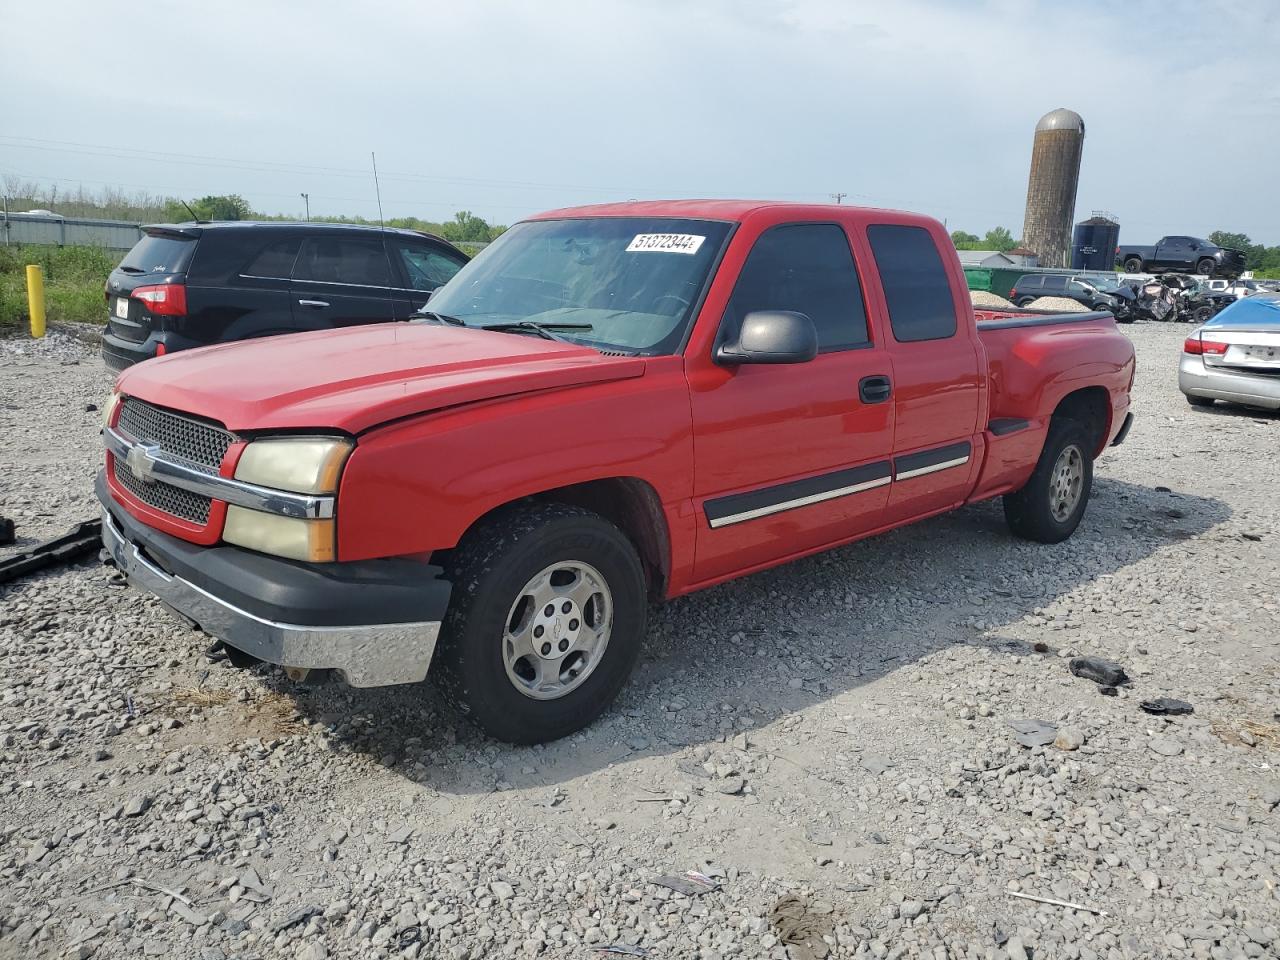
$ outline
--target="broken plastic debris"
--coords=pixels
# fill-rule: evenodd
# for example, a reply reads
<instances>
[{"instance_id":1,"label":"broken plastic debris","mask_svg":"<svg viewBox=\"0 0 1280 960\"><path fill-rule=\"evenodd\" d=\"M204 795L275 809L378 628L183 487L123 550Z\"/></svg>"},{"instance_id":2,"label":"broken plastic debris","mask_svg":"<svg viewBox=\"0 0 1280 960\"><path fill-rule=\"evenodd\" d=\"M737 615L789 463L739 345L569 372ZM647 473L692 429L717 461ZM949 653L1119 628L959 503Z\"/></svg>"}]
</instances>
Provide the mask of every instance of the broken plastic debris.
<instances>
[{"instance_id":1,"label":"broken plastic debris","mask_svg":"<svg viewBox=\"0 0 1280 960\"><path fill-rule=\"evenodd\" d=\"M715 880L697 871L689 870L683 876L665 875L656 878L653 882L657 885L662 886L689 897L700 896L717 888L718 884Z\"/></svg>"},{"instance_id":2,"label":"broken plastic debris","mask_svg":"<svg viewBox=\"0 0 1280 960\"><path fill-rule=\"evenodd\" d=\"M1053 743L1057 735L1057 726L1046 721L1031 719L1012 719L1007 721L1008 726L1014 730L1017 742L1026 747L1046 746Z\"/></svg>"},{"instance_id":3,"label":"broken plastic debris","mask_svg":"<svg viewBox=\"0 0 1280 960\"><path fill-rule=\"evenodd\" d=\"M1162 697L1151 700L1142 701L1139 705L1142 710L1150 714L1171 716L1192 714L1194 710L1193 705L1185 701L1171 698Z\"/></svg>"},{"instance_id":4,"label":"broken plastic debris","mask_svg":"<svg viewBox=\"0 0 1280 960\"><path fill-rule=\"evenodd\" d=\"M1096 657L1077 657L1069 660L1069 670L1075 676L1092 681L1103 686L1119 686L1127 683L1129 679L1123 668L1119 664Z\"/></svg>"},{"instance_id":5,"label":"broken plastic debris","mask_svg":"<svg viewBox=\"0 0 1280 960\"><path fill-rule=\"evenodd\" d=\"M599 954L608 954L623 955L637 957L647 957L649 952L645 949L637 946L631 946L620 944L615 944L595 948L595 952Z\"/></svg>"}]
</instances>

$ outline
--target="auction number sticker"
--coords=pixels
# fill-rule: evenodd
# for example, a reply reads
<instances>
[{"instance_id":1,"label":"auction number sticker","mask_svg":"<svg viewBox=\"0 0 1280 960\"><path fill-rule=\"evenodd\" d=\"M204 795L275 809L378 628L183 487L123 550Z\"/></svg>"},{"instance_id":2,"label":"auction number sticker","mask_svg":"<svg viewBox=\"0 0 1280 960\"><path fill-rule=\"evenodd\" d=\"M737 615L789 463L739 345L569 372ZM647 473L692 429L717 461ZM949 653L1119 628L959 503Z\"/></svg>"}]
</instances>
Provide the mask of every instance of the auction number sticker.
<instances>
[{"instance_id":1,"label":"auction number sticker","mask_svg":"<svg viewBox=\"0 0 1280 960\"><path fill-rule=\"evenodd\" d=\"M661 234L640 234L635 236L626 249L626 252L665 252L691 255L696 254L706 237L697 235L659 233Z\"/></svg>"}]
</instances>

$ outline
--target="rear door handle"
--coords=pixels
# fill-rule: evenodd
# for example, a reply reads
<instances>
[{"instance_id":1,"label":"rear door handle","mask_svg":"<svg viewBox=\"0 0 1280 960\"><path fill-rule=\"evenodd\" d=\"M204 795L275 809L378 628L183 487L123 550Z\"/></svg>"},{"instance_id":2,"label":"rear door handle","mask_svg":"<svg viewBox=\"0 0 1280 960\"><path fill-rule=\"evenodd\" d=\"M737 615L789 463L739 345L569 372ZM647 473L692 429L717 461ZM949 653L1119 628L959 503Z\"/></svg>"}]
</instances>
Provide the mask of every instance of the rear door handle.
<instances>
[{"instance_id":1,"label":"rear door handle","mask_svg":"<svg viewBox=\"0 0 1280 960\"><path fill-rule=\"evenodd\" d=\"M320 300L300 299L298 301L299 305L314 308L326 308L330 306L329 302Z\"/></svg>"},{"instance_id":2,"label":"rear door handle","mask_svg":"<svg viewBox=\"0 0 1280 960\"><path fill-rule=\"evenodd\" d=\"M891 395L891 382L889 377L885 375L874 375L862 378L859 382L859 396L862 402L869 404L875 404L887 401Z\"/></svg>"}]
</instances>

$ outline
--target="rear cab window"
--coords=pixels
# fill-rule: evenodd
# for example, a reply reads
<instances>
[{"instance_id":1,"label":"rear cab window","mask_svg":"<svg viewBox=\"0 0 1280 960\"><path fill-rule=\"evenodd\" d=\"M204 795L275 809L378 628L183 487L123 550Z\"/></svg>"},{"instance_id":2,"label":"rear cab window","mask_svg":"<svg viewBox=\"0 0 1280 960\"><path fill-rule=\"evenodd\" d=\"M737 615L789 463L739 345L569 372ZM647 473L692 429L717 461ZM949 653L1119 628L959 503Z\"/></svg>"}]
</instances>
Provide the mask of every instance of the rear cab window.
<instances>
[{"instance_id":1,"label":"rear cab window","mask_svg":"<svg viewBox=\"0 0 1280 960\"><path fill-rule=\"evenodd\" d=\"M175 274L185 272L197 244L196 238L167 234L147 234L137 242L121 262L118 269L129 274Z\"/></svg>"},{"instance_id":2,"label":"rear cab window","mask_svg":"<svg viewBox=\"0 0 1280 960\"><path fill-rule=\"evenodd\" d=\"M957 333L958 323L951 285L942 259L933 238L923 227L897 224L875 224L867 227L867 233L885 297L893 336L899 342L916 342L949 339Z\"/></svg>"},{"instance_id":3,"label":"rear cab window","mask_svg":"<svg viewBox=\"0 0 1280 960\"><path fill-rule=\"evenodd\" d=\"M861 287L846 233L841 226L830 223L786 224L767 229L755 242L738 277L720 328L720 343L735 339L748 312L773 310L798 312L810 317L818 333L819 352L832 352L870 345L870 338Z\"/></svg>"}]
</instances>

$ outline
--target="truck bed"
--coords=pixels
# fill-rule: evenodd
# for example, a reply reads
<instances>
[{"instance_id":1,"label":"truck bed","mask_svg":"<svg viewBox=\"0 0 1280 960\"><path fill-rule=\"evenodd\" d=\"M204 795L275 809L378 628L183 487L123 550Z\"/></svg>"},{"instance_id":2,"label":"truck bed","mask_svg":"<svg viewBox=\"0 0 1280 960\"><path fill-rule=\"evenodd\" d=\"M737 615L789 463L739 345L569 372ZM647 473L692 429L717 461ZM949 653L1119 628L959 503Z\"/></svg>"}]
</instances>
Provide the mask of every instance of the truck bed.
<instances>
[{"instance_id":1,"label":"truck bed","mask_svg":"<svg viewBox=\"0 0 1280 960\"><path fill-rule=\"evenodd\" d=\"M1132 350L1124 335L1117 336L1115 318L1108 312L1091 311L1067 313L1022 308L974 310L979 339L985 352L990 386L989 410L986 437L987 456L977 496L990 496L1020 487L1026 481L1044 443L1052 413L1061 398L1077 388L1081 382L1105 384L1113 398L1107 402L1107 389L1100 389L1099 398L1110 404L1104 445L1115 435L1127 413L1127 389L1132 377Z\"/></svg>"}]
</instances>

